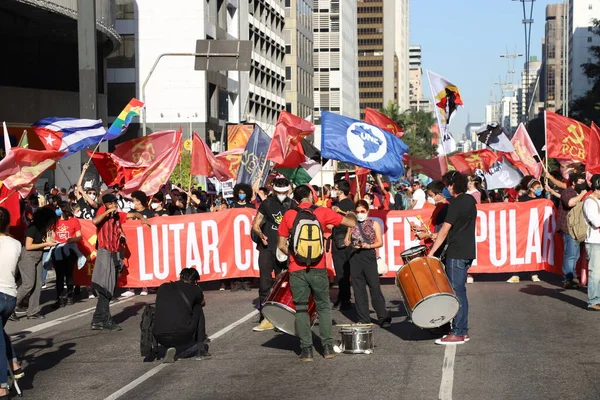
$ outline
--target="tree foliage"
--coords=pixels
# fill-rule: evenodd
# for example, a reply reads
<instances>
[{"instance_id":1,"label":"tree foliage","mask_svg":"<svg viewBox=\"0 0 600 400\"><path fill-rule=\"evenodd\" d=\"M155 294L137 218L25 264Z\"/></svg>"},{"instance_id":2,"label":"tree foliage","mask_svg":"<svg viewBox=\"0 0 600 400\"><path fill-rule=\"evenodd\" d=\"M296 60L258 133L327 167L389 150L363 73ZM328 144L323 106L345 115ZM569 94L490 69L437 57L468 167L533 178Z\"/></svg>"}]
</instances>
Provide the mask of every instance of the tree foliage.
<instances>
[{"instance_id":1,"label":"tree foliage","mask_svg":"<svg viewBox=\"0 0 600 400\"><path fill-rule=\"evenodd\" d=\"M600 123L600 46L592 46L589 48L593 62L582 64L581 67L584 73L591 82L590 90L580 97L576 99L571 103L569 116L590 125L591 122ZM594 18L593 22L595 35L600 35L600 20Z\"/></svg>"},{"instance_id":2,"label":"tree foliage","mask_svg":"<svg viewBox=\"0 0 600 400\"><path fill-rule=\"evenodd\" d=\"M379 110L384 114L397 123L405 132L402 139L409 147L408 154L414 157L428 159L437 156L437 147L432 144L432 140L435 136L431 129L435 123L435 119L433 113L420 110L419 111L407 110L401 113L398 105L390 101L386 108Z\"/></svg>"},{"instance_id":3,"label":"tree foliage","mask_svg":"<svg viewBox=\"0 0 600 400\"><path fill-rule=\"evenodd\" d=\"M171 175L170 180L173 184L181 188L189 188L191 178L192 186L196 186L198 183L195 177L190 174L191 162L191 155L189 151L183 150L182 155L180 161L176 166Z\"/></svg>"}]
</instances>

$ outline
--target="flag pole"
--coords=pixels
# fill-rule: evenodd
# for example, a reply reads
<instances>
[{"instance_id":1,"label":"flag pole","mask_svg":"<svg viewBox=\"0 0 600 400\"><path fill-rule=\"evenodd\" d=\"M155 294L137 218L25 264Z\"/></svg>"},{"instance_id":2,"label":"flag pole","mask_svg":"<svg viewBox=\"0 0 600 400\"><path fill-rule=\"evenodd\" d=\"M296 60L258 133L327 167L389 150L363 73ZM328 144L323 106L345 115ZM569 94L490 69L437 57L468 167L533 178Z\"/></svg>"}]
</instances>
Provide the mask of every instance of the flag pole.
<instances>
[{"instance_id":1,"label":"flag pole","mask_svg":"<svg viewBox=\"0 0 600 400\"><path fill-rule=\"evenodd\" d=\"M323 167L323 159L321 155L320 158L320 163L321 167L320 171L321 185L321 200L324 201L325 201L324 196L324 186Z\"/></svg>"}]
</instances>

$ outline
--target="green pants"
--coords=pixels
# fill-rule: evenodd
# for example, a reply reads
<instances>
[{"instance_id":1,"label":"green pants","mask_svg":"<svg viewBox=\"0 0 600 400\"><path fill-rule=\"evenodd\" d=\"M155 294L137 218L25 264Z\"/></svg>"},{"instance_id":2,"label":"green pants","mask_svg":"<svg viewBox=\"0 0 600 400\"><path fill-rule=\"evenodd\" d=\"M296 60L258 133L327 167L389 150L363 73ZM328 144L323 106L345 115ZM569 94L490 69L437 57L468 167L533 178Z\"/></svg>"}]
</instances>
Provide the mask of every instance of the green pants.
<instances>
[{"instance_id":1,"label":"green pants","mask_svg":"<svg viewBox=\"0 0 600 400\"><path fill-rule=\"evenodd\" d=\"M312 332L308 310L308 304L311 291L315 301L317 310L319 317L319 331L323 346L333 344L332 331L332 327L331 306L329 294L329 281L326 269L309 269L290 273L290 285L296 309L295 324L296 333L300 340L301 348L303 349L312 347Z\"/></svg>"}]
</instances>

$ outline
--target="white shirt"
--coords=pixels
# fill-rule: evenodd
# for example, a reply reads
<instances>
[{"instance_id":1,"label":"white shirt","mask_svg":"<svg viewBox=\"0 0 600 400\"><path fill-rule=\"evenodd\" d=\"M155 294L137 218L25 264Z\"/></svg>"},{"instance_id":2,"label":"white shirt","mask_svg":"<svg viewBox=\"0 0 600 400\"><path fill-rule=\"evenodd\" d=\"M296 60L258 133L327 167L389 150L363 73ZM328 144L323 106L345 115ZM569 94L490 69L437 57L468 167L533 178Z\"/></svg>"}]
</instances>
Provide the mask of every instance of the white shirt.
<instances>
[{"instance_id":1,"label":"white shirt","mask_svg":"<svg viewBox=\"0 0 600 400\"><path fill-rule=\"evenodd\" d=\"M597 199L592 196L590 196L584 201L583 210L585 218L590 226L588 231L588 235L585 241L587 243L591 243L600 244L600 224L600 203Z\"/></svg>"},{"instance_id":2,"label":"white shirt","mask_svg":"<svg viewBox=\"0 0 600 400\"><path fill-rule=\"evenodd\" d=\"M412 200L417 202L414 204L413 209L422 209L425 204L426 200L426 196L424 191L422 189L418 189L413 192Z\"/></svg>"},{"instance_id":3,"label":"white shirt","mask_svg":"<svg viewBox=\"0 0 600 400\"><path fill-rule=\"evenodd\" d=\"M0 267L0 292L15 297L17 296L17 287L15 277L18 262L21 254L22 246L20 242L9 236L0 236L0 253L2 256L2 263Z\"/></svg>"}]
</instances>

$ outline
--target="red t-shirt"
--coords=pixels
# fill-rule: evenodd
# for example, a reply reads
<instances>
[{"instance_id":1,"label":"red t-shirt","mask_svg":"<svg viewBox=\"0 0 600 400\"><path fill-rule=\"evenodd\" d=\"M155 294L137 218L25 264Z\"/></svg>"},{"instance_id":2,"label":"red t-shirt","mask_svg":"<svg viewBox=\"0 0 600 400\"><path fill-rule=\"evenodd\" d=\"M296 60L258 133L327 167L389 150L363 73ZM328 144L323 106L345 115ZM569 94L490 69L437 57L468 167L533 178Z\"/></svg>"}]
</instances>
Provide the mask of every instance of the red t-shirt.
<instances>
[{"instance_id":1,"label":"red t-shirt","mask_svg":"<svg viewBox=\"0 0 600 400\"><path fill-rule=\"evenodd\" d=\"M390 209L391 199L391 194L388 192L386 190L383 196L383 210L388 210Z\"/></svg>"},{"instance_id":2,"label":"red t-shirt","mask_svg":"<svg viewBox=\"0 0 600 400\"><path fill-rule=\"evenodd\" d=\"M120 225L126 222L127 218L127 214L122 212L117 212L116 217L108 217L103 220L100 225L97 226L98 246L103 248L111 252L117 252L120 245L121 230ZM97 211L97 215L104 213L107 209L102 205Z\"/></svg>"},{"instance_id":3,"label":"red t-shirt","mask_svg":"<svg viewBox=\"0 0 600 400\"><path fill-rule=\"evenodd\" d=\"M336 226L340 225L343 219L342 215L328 208L322 207L318 207L314 212L314 214L324 230L326 229L326 225L332 225ZM289 209L284 215L278 230L279 236L288 238L290 236L292 227L295 219L297 215L297 211L293 209ZM290 260L289 267L289 272L295 272L303 270L307 267L297 265L292 254L288 255ZM310 268L316 268L325 269L325 254L316 266ZM310 208L311 204L304 202L299 205L300 208Z\"/></svg>"},{"instance_id":4,"label":"red t-shirt","mask_svg":"<svg viewBox=\"0 0 600 400\"><path fill-rule=\"evenodd\" d=\"M81 230L81 226L79 221L73 217L68 218L70 219L65 220L61 218L58 221L55 228L55 239L57 243L66 243L68 239L76 237L76 232Z\"/></svg>"}]
</instances>

